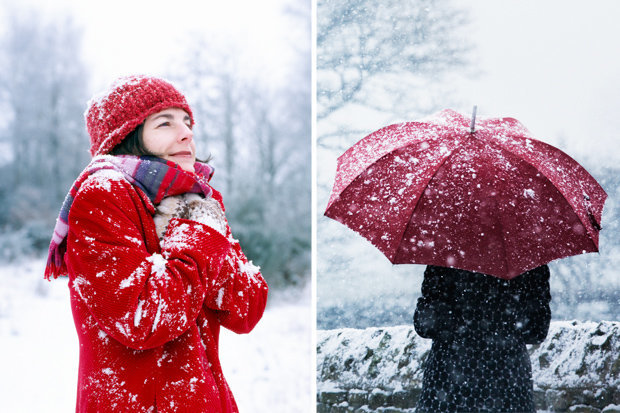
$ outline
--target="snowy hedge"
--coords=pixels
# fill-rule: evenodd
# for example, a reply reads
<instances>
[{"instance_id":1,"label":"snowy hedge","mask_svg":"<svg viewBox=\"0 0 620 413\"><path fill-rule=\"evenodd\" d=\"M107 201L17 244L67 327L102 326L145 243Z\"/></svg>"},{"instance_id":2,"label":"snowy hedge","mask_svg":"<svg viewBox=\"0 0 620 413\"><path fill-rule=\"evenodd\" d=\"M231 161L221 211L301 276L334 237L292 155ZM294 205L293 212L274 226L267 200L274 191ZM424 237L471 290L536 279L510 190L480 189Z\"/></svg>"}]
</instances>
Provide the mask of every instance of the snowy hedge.
<instances>
[{"instance_id":1,"label":"snowy hedge","mask_svg":"<svg viewBox=\"0 0 620 413\"><path fill-rule=\"evenodd\" d=\"M431 341L419 337L411 326L381 328L322 330L317 331L317 370L318 412L412 412L420 392L423 374L422 365L431 346ZM557 321L552 323L547 338L541 345L528 347L532 364L537 409L553 411L590 412L620 412L620 322L598 322Z\"/></svg>"}]
</instances>

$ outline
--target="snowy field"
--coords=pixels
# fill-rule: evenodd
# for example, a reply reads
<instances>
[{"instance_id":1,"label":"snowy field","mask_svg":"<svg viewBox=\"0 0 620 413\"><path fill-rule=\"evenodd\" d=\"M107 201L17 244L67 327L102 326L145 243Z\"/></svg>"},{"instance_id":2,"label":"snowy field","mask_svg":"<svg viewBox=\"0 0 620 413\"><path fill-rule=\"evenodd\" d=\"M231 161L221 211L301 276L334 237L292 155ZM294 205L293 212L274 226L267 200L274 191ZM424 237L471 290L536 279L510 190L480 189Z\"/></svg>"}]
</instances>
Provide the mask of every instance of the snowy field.
<instances>
[{"instance_id":1,"label":"snowy field","mask_svg":"<svg viewBox=\"0 0 620 413\"><path fill-rule=\"evenodd\" d=\"M0 403L2 412L74 412L78 361L78 344L70 308L66 279L60 279L50 283L42 279L44 264L42 260L33 260L19 264L0 264ZM252 333L241 336L222 330L220 352L223 369L242 413L264 412L285 413L314 411L314 399L311 395L311 381L314 377L311 355L311 318L309 289L271 294L268 307L261 321Z\"/></svg>"}]
</instances>

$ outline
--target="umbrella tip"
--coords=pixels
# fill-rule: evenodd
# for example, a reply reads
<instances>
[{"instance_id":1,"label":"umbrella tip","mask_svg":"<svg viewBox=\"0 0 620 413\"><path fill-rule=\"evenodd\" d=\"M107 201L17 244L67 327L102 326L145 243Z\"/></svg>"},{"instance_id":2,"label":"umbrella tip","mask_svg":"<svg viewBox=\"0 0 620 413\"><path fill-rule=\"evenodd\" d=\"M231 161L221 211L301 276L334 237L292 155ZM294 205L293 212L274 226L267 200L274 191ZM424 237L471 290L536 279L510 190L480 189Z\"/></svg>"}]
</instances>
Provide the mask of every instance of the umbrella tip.
<instances>
[{"instance_id":1,"label":"umbrella tip","mask_svg":"<svg viewBox=\"0 0 620 413\"><path fill-rule=\"evenodd\" d=\"M473 107L471 123L470 128L470 133L472 133L472 135L475 131L475 122L477 109L477 105L474 105Z\"/></svg>"}]
</instances>

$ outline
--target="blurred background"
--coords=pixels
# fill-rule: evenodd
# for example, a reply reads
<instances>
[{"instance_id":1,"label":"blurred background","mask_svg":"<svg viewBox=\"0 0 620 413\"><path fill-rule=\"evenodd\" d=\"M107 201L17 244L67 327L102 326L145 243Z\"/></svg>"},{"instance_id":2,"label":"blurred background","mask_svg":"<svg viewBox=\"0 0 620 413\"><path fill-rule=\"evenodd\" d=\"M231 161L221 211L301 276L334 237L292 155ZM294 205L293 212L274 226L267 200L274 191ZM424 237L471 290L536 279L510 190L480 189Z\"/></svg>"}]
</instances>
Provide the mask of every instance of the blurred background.
<instances>
[{"instance_id":1,"label":"blurred background","mask_svg":"<svg viewBox=\"0 0 620 413\"><path fill-rule=\"evenodd\" d=\"M473 0L465 2L449 0L317 0L317 322L320 329L411 324L425 266L419 265L394 265L365 239L342 225L323 216L335 175L337 157L359 140L378 129L389 124L415 120L446 108L454 109L468 116L477 104L479 117L514 117L523 123L534 136L563 150L583 165L599 182L609 195L604 210L599 254L587 254L550 263L553 319L618 320L620 316L620 240L617 235L620 225L618 206L620 199L620 116L620 58L616 44L620 31L615 18L620 12L620 3L610 0L585 3L574 0L551 0L543 2L531 0Z\"/></svg>"},{"instance_id":2,"label":"blurred background","mask_svg":"<svg viewBox=\"0 0 620 413\"><path fill-rule=\"evenodd\" d=\"M141 73L164 77L174 82L186 95L196 118L195 138L200 158L212 157L215 174L211 184L223 193L229 223L249 259L259 265L271 288L269 305L263 320L252 334L243 337L222 335L222 357L224 369L242 411L303 411L311 408L310 340L312 328L310 305L311 186L311 0L285 0L206 2L188 0L168 1L130 1L28 0L17 2L0 0L0 245L0 333L1 355L0 398L8 411L71 411L74 405L77 370L77 344L71 317L65 278L49 283L41 280L51 234L60 206L72 183L90 159L89 142L82 117L91 96L103 90L118 76ZM41 395L40 402L26 396L35 392ZM286 389L285 395L275 393L274 388Z\"/></svg>"}]
</instances>

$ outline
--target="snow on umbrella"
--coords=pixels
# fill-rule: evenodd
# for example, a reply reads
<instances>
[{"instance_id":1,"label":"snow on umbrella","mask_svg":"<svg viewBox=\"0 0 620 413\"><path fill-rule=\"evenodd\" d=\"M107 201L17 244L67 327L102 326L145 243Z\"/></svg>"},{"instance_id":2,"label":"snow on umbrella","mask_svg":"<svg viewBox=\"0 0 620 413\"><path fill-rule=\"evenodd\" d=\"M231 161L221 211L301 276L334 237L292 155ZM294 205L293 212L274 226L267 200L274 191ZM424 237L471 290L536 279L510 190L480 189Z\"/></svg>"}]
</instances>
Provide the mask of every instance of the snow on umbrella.
<instances>
[{"instance_id":1,"label":"snow on umbrella","mask_svg":"<svg viewBox=\"0 0 620 413\"><path fill-rule=\"evenodd\" d=\"M489 274L504 279L511 279L528 270L560 258L590 252L597 252L602 211L607 194L591 175L573 159L557 148L533 138L522 124L511 118L486 119L478 122L474 131L470 119L451 110L445 110L425 120L391 125L376 131L358 142L339 157L336 177L325 215L345 225L365 237L395 264L412 263L452 267Z\"/></svg>"}]
</instances>

